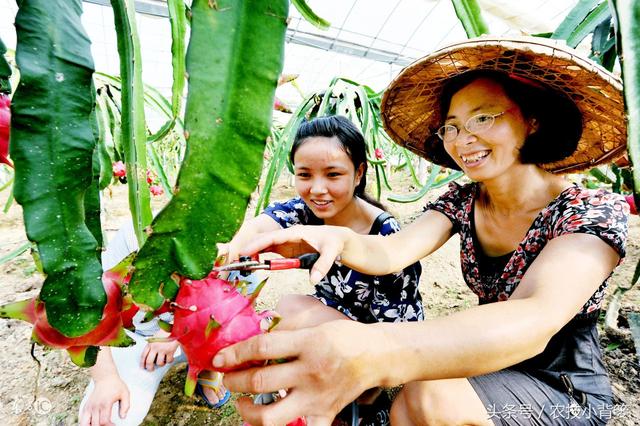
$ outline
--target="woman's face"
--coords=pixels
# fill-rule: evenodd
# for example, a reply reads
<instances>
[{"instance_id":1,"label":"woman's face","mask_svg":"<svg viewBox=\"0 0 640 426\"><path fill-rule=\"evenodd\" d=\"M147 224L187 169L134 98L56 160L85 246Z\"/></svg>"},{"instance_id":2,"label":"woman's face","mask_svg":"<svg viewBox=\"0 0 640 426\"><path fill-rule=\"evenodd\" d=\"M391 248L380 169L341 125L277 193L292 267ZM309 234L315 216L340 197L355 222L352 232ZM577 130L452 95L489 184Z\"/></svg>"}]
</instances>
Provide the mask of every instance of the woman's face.
<instances>
[{"instance_id":1,"label":"woman's face","mask_svg":"<svg viewBox=\"0 0 640 426\"><path fill-rule=\"evenodd\" d=\"M477 181L483 181L497 177L509 170L512 166L520 164L519 151L527 136L536 130L535 119L524 119L518 105L509 98L498 83L488 78L478 78L454 94L452 98L445 123L455 126L458 130L457 138L447 142L443 142L446 151L461 168L470 179ZM465 126L469 119L480 113L496 115L492 126L486 130L474 134L469 132Z\"/></svg>"},{"instance_id":2,"label":"woman's face","mask_svg":"<svg viewBox=\"0 0 640 426\"><path fill-rule=\"evenodd\" d=\"M337 138L317 137L311 137L304 140L297 150L294 156L295 180L296 191L316 216L322 219L329 219L338 214L354 200L354 191L362 176L362 164L356 172L354 165Z\"/></svg>"}]
</instances>

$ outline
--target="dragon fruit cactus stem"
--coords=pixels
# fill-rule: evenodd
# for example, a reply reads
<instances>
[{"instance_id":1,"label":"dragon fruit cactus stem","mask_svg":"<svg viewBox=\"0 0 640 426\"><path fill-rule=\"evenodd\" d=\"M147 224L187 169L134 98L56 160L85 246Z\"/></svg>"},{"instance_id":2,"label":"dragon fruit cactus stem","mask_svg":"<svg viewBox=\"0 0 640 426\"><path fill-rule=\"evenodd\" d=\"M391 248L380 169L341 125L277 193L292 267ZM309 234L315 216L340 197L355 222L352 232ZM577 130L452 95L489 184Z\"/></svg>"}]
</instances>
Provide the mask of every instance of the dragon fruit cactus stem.
<instances>
[{"instance_id":1,"label":"dragon fruit cactus stem","mask_svg":"<svg viewBox=\"0 0 640 426\"><path fill-rule=\"evenodd\" d=\"M0 318L8 318L24 320L33 324L32 340L47 347L67 350L73 362L80 367L89 367L94 365L98 354L99 346L129 346L135 342L126 334L123 327L121 313L123 306L123 301L121 288L127 280L131 259L128 258L111 270L104 272L102 281L107 295L107 303L104 308L102 320L92 331L79 337L69 338L52 327L48 322L45 309L45 304L36 297L0 306Z\"/></svg>"},{"instance_id":2,"label":"dragon fruit cactus stem","mask_svg":"<svg viewBox=\"0 0 640 426\"><path fill-rule=\"evenodd\" d=\"M213 272L203 280L192 280L181 278L180 289L173 304L174 314L174 322L169 340L178 340L187 356L189 368L185 386L185 394L189 396L193 394L199 373L204 370L212 370L212 360L218 351L230 345L270 330L277 324L279 318L276 313L269 311L256 313L253 305L255 300L266 281L261 282L251 296L245 296L246 283L238 281L233 285L228 281L217 278L217 273ZM224 372L244 367L248 364L244 364L220 371ZM264 325L272 320L270 326Z\"/></svg>"}]
</instances>

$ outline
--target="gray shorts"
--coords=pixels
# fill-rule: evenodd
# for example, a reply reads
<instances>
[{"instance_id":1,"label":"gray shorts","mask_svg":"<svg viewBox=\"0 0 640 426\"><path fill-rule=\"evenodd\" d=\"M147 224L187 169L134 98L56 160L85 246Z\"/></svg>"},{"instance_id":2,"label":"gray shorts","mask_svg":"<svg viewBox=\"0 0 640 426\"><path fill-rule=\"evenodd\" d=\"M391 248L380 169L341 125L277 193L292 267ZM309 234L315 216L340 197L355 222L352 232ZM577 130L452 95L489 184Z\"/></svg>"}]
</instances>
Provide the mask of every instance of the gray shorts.
<instances>
[{"instance_id":1,"label":"gray shorts","mask_svg":"<svg viewBox=\"0 0 640 426\"><path fill-rule=\"evenodd\" d=\"M497 372L470 378L468 380L478 395L495 425L604 425L611 418L612 404L612 397L605 395L596 395L577 392L572 399L567 391L557 389L526 372L512 369L506 369Z\"/></svg>"}]
</instances>

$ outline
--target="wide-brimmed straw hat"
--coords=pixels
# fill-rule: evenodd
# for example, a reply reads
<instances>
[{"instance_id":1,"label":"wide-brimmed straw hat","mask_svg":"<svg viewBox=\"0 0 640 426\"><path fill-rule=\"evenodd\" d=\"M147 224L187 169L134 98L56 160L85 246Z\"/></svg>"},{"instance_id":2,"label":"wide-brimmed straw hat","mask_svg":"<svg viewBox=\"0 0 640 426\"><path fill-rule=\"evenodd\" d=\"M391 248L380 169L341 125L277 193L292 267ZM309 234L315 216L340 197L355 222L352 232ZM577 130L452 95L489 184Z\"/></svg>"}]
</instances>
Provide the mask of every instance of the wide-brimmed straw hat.
<instances>
[{"instance_id":1,"label":"wide-brimmed straw hat","mask_svg":"<svg viewBox=\"0 0 640 426\"><path fill-rule=\"evenodd\" d=\"M574 102L582 114L583 120L582 136L573 154L559 161L539 165L545 169L555 173L576 172L615 160L624 154L626 146L626 125L621 80L591 60L583 58L578 52L566 46L564 41L533 37L485 37L449 45L407 66L391 83L385 92L381 105L383 123L387 133L396 143L437 164L448 165L434 154L433 146L425 143L441 124L440 99L443 87L450 78L472 70L491 70L502 71L517 79L526 79L541 83L564 94Z\"/></svg>"}]
</instances>

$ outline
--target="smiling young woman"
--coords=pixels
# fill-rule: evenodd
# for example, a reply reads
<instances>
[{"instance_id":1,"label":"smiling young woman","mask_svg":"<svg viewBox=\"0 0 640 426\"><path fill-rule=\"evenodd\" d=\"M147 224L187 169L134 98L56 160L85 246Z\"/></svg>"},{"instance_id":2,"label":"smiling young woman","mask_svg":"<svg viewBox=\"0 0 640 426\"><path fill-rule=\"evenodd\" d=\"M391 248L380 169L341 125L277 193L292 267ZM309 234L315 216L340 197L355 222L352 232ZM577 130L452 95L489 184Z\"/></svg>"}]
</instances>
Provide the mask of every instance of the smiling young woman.
<instances>
[{"instance_id":1,"label":"smiling young woman","mask_svg":"<svg viewBox=\"0 0 640 426\"><path fill-rule=\"evenodd\" d=\"M399 224L384 208L381 204L366 194L367 157L364 137L357 127L344 116L328 116L316 118L302 124L296 134L290 154L295 173L295 188L298 196L286 201L271 203L261 215L245 222L229 244L220 245L219 253L226 253L230 260L236 259L239 250L251 241L260 233L302 225L330 225L338 229L347 229L359 235L378 235L386 237L400 230ZM367 274L358 272L339 262L332 262L331 267L316 284L313 293L306 295L295 294L283 296L275 310L283 317L277 329L289 330L313 326L334 320L350 320L363 323L392 322L412 322L425 319L418 286L421 270L420 263L414 262L384 274ZM389 418L390 402L385 394L374 388L360 397L362 419L359 424L363 426L378 424L377 418Z\"/></svg>"}]
</instances>

